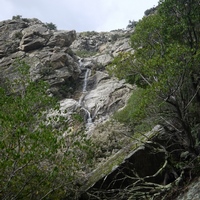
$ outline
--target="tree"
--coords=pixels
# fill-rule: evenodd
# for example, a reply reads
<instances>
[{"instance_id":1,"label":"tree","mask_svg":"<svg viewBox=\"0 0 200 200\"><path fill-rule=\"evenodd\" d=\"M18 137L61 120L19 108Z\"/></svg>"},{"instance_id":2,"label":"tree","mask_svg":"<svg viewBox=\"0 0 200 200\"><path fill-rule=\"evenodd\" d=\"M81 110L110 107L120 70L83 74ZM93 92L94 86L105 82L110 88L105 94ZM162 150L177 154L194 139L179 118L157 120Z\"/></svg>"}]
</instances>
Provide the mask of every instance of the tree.
<instances>
[{"instance_id":1,"label":"tree","mask_svg":"<svg viewBox=\"0 0 200 200\"><path fill-rule=\"evenodd\" d=\"M129 23L126 28L128 29L132 29L137 25L137 21L133 20L131 20L133 21L129 20Z\"/></svg>"},{"instance_id":2,"label":"tree","mask_svg":"<svg viewBox=\"0 0 200 200\"><path fill-rule=\"evenodd\" d=\"M17 16L13 16L12 19L13 20L17 20L22 18L22 15L15 15Z\"/></svg>"},{"instance_id":3,"label":"tree","mask_svg":"<svg viewBox=\"0 0 200 200\"><path fill-rule=\"evenodd\" d=\"M200 13L200 2L193 0L160 0L156 13L148 16L139 21L131 38L131 43L134 53L121 53L113 62L108 68L109 73L120 78L125 78L126 81L137 86L137 87L129 101L127 107L114 116L119 120L131 124L136 131L143 134L147 129L151 130L152 126L159 124L164 128L164 132L159 135L165 138L165 142L158 140L169 157L165 160L168 162L167 167L172 166L178 177L174 183L182 181L188 176L187 172L193 175L199 176L199 169L200 164L198 159L199 149L199 140L197 136L200 129L200 95L200 73L199 69L200 41L200 31L199 27ZM153 182L149 183L143 179L143 187L139 191L142 197L146 200L146 196L142 189L145 188L151 188L151 195L157 195L160 200L162 196L160 190L165 191L171 188L173 184L166 185L168 189L157 185L153 190L150 186ZM128 193L134 191L131 197L136 199L135 185L129 187ZM161 167L158 171L163 173Z\"/></svg>"},{"instance_id":4,"label":"tree","mask_svg":"<svg viewBox=\"0 0 200 200\"><path fill-rule=\"evenodd\" d=\"M156 7L151 7L153 8L148 9L144 12L145 16L147 16L155 13L157 9Z\"/></svg>"},{"instance_id":5,"label":"tree","mask_svg":"<svg viewBox=\"0 0 200 200\"><path fill-rule=\"evenodd\" d=\"M161 1L160 15L161 15L168 25L168 26L163 29L165 31L167 35L171 35L175 41L179 43L180 44L184 44L187 49L188 47L188 57L186 58L190 59L190 62L188 62L188 66L190 63L192 74L191 72L191 77L193 84L193 88L194 90L198 90L199 82L199 78L198 80L199 74L199 52L200 32L199 24L200 16L200 10L199 1L191 0L185 0L181 1L175 0L170 0L166 1ZM195 97L199 103L200 100L200 96L198 91Z\"/></svg>"},{"instance_id":6,"label":"tree","mask_svg":"<svg viewBox=\"0 0 200 200\"><path fill-rule=\"evenodd\" d=\"M49 28L51 30L57 30L57 26L51 22L50 23L46 23L47 28Z\"/></svg>"},{"instance_id":7,"label":"tree","mask_svg":"<svg viewBox=\"0 0 200 200\"><path fill-rule=\"evenodd\" d=\"M90 150L88 147L90 143L81 132L73 133L69 133L67 119L56 114L51 117L47 117L49 110L55 109L59 111L59 107L54 99L47 94L48 85L42 81L32 82L28 76L29 66L22 61L16 61L19 68L19 75L13 83L7 82L8 91L0 87L0 158L0 199L4 200L9 199L61 199L65 197L69 198L72 193L72 199L75 199L75 177L81 165L87 166L86 161L88 159L87 154ZM59 122L59 126L55 128L55 122ZM67 131L68 132L64 138L62 134Z\"/></svg>"},{"instance_id":8,"label":"tree","mask_svg":"<svg viewBox=\"0 0 200 200\"><path fill-rule=\"evenodd\" d=\"M141 116L147 118L156 116L155 124L158 123L173 127L179 133L179 137L183 143L184 148L189 150L190 152L197 153L195 149L195 142L200 123L199 118L200 101L199 94L200 85L199 78L199 37L200 33L199 25L200 9L199 2L191 0L187 1L169 0L160 1L157 13L144 18L138 22L135 31L131 37L131 43L134 50L134 54L127 53L119 55L114 61L112 66L109 67L109 71L120 78L124 78L129 82L134 84L146 91L145 98L141 98L141 100L137 106L140 111L140 115L135 115L134 121ZM144 103L150 106L144 107Z\"/></svg>"},{"instance_id":9,"label":"tree","mask_svg":"<svg viewBox=\"0 0 200 200\"><path fill-rule=\"evenodd\" d=\"M109 70L120 78L125 78L128 82L133 83L142 88L149 94L153 94L154 97L146 95L138 105L141 109L141 114L148 111L143 109L144 102L148 105L147 99L152 102L152 97L156 103L148 107L152 112L153 108L155 113L151 112L147 113L152 116L156 116L158 123L170 125L181 133L181 137L185 137L187 141L184 146L192 152L195 152L195 143L197 131L194 127L199 127L200 123L199 118L200 103L199 92L200 87L199 76L199 30L199 5L197 1L176 1L166 0L161 2L157 13L144 18L138 22L135 31L131 37L131 43L134 50L134 54L127 53L119 55L114 61L114 66L112 65Z\"/></svg>"}]
</instances>

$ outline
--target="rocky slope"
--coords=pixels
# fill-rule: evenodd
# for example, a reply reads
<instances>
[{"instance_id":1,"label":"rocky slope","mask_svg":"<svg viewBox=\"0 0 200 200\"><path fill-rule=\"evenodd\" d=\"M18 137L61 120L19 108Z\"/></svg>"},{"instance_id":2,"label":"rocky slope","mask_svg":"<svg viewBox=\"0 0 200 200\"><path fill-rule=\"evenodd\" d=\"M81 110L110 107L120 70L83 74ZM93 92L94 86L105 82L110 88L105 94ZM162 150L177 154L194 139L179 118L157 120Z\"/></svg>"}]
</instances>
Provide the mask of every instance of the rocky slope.
<instances>
[{"instance_id":1,"label":"rocky slope","mask_svg":"<svg viewBox=\"0 0 200 200\"><path fill-rule=\"evenodd\" d=\"M69 47L76 37L75 31L60 31L54 32L48 29L43 23L36 19L20 19L16 20L10 20L4 21L0 23L0 35L1 33L0 42L0 70L2 83L7 78L12 81L14 80L17 75L16 68L14 62L18 59L22 59L26 61L31 67L30 71L32 79L36 81L41 78L49 82L51 87L51 93L58 96L62 98L68 95L68 83L71 82L71 85L75 85L75 81L76 81L80 72L79 66L76 60ZM61 89L61 86L66 87L65 90Z\"/></svg>"},{"instance_id":2,"label":"rocky slope","mask_svg":"<svg viewBox=\"0 0 200 200\"><path fill-rule=\"evenodd\" d=\"M17 64L19 59L24 61L30 65L30 74L33 82L41 79L46 81L50 84L49 94L57 97L60 103L62 114L66 116L68 121L73 113L79 113L84 120L83 125L88 136L100 147L97 153L95 165L93 169L88 170L79 184L82 185L80 190L81 194L80 199L96 199L101 197L105 199L111 199L103 195L107 195L107 191L110 191L109 195L116 195L116 192L111 192L118 190L118 195L125 195L124 190L134 183L139 192L143 187L143 178L153 180L155 184L150 187L161 186L159 190L171 188L171 182L167 183L163 183L167 165L164 151L155 153L154 151L157 147L155 142L160 141L164 144L163 130L158 126L152 131L141 136L133 135L133 131L127 127L109 119L114 112L124 107L134 87L126 83L108 75L105 68L120 52L133 51L129 44L129 38L134 30L117 30L109 32L89 32L77 33L74 31L57 31L51 30L43 23L37 19L22 19L8 20L0 22L0 86L5 88L5 83L7 79L13 82L18 77ZM70 123L72 134L79 128ZM159 174L161 165L164 170L162 175ZM149 138L154 138L152 142L148 142ZM101 194L97 194L96 190L100 190ZM183 199L179 196L179 200ZM16 91L21 88L16 88Z\"/></svg>"},{"instance_id":3,"label":"rocky slope","mask_svg":"<svg viewBox=\"0 0 200 200\"><path fill-rule=\"evenodd\" d=\"M22 59L31 66L30 71L32 79L35 81L42 79L49 82L50 86L50 93L62 100L62 106L65 98L67 103L70 98L74 99L75 104L80 103L91 113L93 120L98 117L103 116L111 112L124 105L132 88L122 82L108 76L108 75L105 71L105 65L111 61L113 56L109 56L105 51L105 48L110 51L112 50L112 46L109 41L110 34L106 33L102 35L97 34L89 39L86 37L82 38L81 34L76 35L76 31L55 31L49 30L47 26L37 19L25 19L10 20L4 21L0 23L0 66L1 80L2 86L6 79L13 81L17 77L16 64L15 66L16 59ZM101 55L99 52L96 56L82 59L74 52L87 50L91 52L101 51ZM128 44L124 45L127 47L121 47L129 40L127 39L119 44L116 44L114 48L122 48L122 50L129 49ZM87 82L86 91L82 91L84 82ZM90 69L89 74L85 78L86 69ZM86 40L89 45L88 46L84 46ZM104 38L102 42L100 38ZM70 100L71 104L74 101ZM105 46L103 51L103 45ZM80 98L82 98L81 103Z\"/></svg>"},{"instance_id":4,"label":"rocky slope","mask_svg":"<svg viewBox=\"0 0 200 200\"><path fill-rule=\"evenodd\" d=\"M62 111L68 117L76 111L83 117L88 133L96 138L98 131L100 124L106 121L112 113L124 106L130 95L133 88L131 85L125 84L125 82L109 76L105 69L106 65L112 61L113 57L122 51L130 51L129 38L130 32L121 30L105 33L88 32L84 33L77 33L74 31L61 31L51 30L43 23L37 19L31 19L21 18L13 20L0 21L0 86L4 87L7 80L13 82L19 76L17 68L18 66L18 60L24 60L30 67L30 74L33 82L41 79L46 81L50 84L49 94L55 96L59 99ZM108 133L104 132L101 136L102 140L107 137ZM16 92L21 88L16 88ZM112 154L112 150L109 152ZM75 129L75 127L70 128ZM119 150L119 145L117 145Z\"/></svg>"}]
</instances>

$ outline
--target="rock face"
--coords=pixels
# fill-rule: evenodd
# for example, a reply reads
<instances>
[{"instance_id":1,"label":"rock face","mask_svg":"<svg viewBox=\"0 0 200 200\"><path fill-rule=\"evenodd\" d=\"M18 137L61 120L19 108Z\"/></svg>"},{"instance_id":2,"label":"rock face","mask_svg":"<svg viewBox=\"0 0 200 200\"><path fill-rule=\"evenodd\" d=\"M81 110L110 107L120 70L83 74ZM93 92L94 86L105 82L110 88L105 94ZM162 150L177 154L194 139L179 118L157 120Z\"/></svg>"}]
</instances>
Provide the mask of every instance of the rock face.
<instances>
[{"instance_id":1,"label":"rock face","mask_svg":"<svg viewBox=\"0 0 200 200\"><path fill-rule=\"evenodd\" d=\"M102 65L107 65L113 58L114 57L118 55L118 53L128 51L132 51L132 49L130 46L130 40L129 38L133 31L134 30L113 30L115 31L107 32L103 32L99 33L95 32L91 32L77 33L77 38L73 43L71 46L72 50L82 57L88 57L92 58L92 61Z\"/></svg>"},{"instance_id":2,"label":"rock face","mask_svg":"<svg viewBox=\"0 0 200 200\"><path fill-rule=\"evenodd\" d=\"M93 31L86 34L77 33L74 31L55 31L49 30L47 26L37 19L28 19L23 18L15 20L9 20L0 22L0 66L1 82L4 82L7 78L12 81L17 75L14 62L17 58L23 59L31 66L30 70L31 76L34 81L41 79L48 81L51 87L50 92L54 95L58 96L60 99L72 97L77 89L82 90L78 88L80 81L83 81L84 73L87 67L93 71L88 84L94 84L90 90L94 90L86 95L85 100L86 107L92 110L94 116L96 116L98 111L107 112L102 110L103 104L107 104L106 109L114 103L111 100L114 97L109 97L109 93L113 94L114 90L123 90L123 83L118 83L113 80L109 80L109 76L104 72L105 66L113 59L113 55L104 50L109 48L109 52L113 51L126 50L131 48L127 44L128 39L123 39L119 42L116 36L120 36L124 35L124 32L114 33L95 33L92 37ZM86 51L95 53L95 57L84 58L82 69L78 60L81 58L74 54L73 51ZM95 95L99 93L99 90L104 93L108 93L101 97L103 99L104 103L100 103L101 99ZM102 91L107 87L106 84L116 85L108 90L110 91ZM129 91L129 89L125 89L124 94ZM122 48L123 44L126 48Z\"/></svg>"},{"instance_id":3,"label":"rock face","mask_svg":"<svg viewBox=\"0 0 200 200\"><path fill-rule=\"evenodd\" d=\"M77 62L77 59L69 47L76 38L76 31L52 31L47 28L42 22L36 19L20 19L16 20L10 20L4 21L0 23L0 68L1 78L4 82L7 78L12 81L17 77L16 67L14 63L17 59L22 59L31 66L30 70L31 76L33 80L43 79L48 81L50 84L52 93L60 98L66 97L70 92L67 90L72 86L75 90L76 81L80 72L79 66ZM61 87L65 87L65 91Z\"/></svg>"},{"instance_id":4,"label":"rock face","mask_svg":"<svg viewBox=\"0 0 200 200\"><path fill-rule=\"evenodd\" d=\"M10 20L0 22L0 86L4 86L5 81L8 79L12 82L18 77L17 64L19 63L15 60L24 60L30 67L30 73L32 81L43 80L48 82L50 86L49 93L59 98L60 102L60 107L62 115L68 118L76 112L80 114L84 119L88 133L91 137L96 132L100 123L104 123L118 109L124 107L133 89L131 85L125 84L125 82L109 76L105 68L120 51L130 51L131 49L128 43L129 39L126 36L127 32L121 31L106 33L77 33L74 31L56 31L50 30L47 26L37 19L22 19ZM110 147L109 155L116 153L120 148L118 144L115 151ZM108 132L103 132L102 137L108 137ZM84 56L80 53L87 52ZM53 111L48 115L54 115ZM100 159L103 160L104 154ZM76 127L70 127L74 130Z\"/></svg>"},{"instance_id":5,"label":"rock face","mask_svg":"<svg viewBox=\"0 0 200 200\"><path fill-rule=\"evenodd\" d=\"M101 71L97 71L92 75L91 73L89 77L88 76L86 91L84 91L84 96L82 96L82 105L90 111L93 119L98 118L101 116L109 115L119 108L124 106L129 97L130 93L133 88L129 85L124 83L124 81L120 81L114 78L110 78L107 73Z\"/></svg>"}]
</instances>

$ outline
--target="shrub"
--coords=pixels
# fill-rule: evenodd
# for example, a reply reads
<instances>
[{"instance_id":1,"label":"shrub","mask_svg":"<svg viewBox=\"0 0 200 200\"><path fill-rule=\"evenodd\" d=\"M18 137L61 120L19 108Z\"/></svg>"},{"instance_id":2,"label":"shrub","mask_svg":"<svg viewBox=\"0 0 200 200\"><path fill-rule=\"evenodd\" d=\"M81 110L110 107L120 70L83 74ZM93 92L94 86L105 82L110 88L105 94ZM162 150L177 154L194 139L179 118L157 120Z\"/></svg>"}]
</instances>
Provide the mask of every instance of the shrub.
<instances>
[{"instance_id":1,"label":"shrub","mask_svg":"<svg viewBox=\"0 0 200 200\"><path fill-rule=\"evenodd\" d=\"M22 16L20 15L15 15L17 16L13 16L12 19L13 20L17 20L22 18Z\"/></svg>"},{"instance_id":2,"label":"shrub","mask_svg":"<svg viewBox=\"0 0 200 200\"><path fill-rule=\"evenodd\" d=\"M20 61L15 64L19 66L19 77L7 87L12 91L16 91L16 88L20 88L17 93L8 95L4 89L0 88L0 153L1 157L0 162L0 199L4 200L9 199L28 199L32 200L45 199L62 199L67 196L76 193L75 179L77 178L77 172L84 166L88 166L84 163L90 161L91 155L90 147L91 143L82 132L69 132L66 118L60 116L59 107L53 97L48 96L46 92L48 85L42 81L31 82L28 75L29 67L26 63ZM48 118L47 115L52 108L58 113ZM63 133L67 134L63 138ZM58 122L58 126L54 125Z\"/></svg>"},{"instance_id":3,"label":"shrub","mask_svg":"<svg viewBox=\"0 0 200 200\"><path fill-rule=\"evenodd\" d=\"M51 22L50 23L46 23L47 28L51 30L57 30L57 26Z\"/></svg>"}]
</instances>

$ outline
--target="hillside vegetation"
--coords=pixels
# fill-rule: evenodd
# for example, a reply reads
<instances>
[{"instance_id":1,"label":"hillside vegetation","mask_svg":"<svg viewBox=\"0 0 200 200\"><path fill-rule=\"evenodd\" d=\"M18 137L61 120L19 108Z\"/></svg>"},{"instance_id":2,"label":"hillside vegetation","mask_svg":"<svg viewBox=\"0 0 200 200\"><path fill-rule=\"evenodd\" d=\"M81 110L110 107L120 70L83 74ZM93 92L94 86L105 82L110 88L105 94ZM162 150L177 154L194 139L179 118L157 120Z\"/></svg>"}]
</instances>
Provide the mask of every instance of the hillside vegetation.
<instances>
[{"instance_id":1,"label":"hillside vegetation","mask_svg":"<svg viewBox=\"0 0 200 200\"><path fill-rule=\"evenodd\" d=\"M120 78L125 78L127 82L138 85L138 89L133 95L129 102L129 106L117 115L118 118L135 126L151 122L153 126L159 123L174 131L180 141L185 141L181 143L188 151L195 154L198 153L198 137L200 122L200 75L199 70L200 56L200 31L199 27L200 13L200 9L199 2L191 0L189 1L168 0L164 1L160 1L159 7L156 13L144 18L138 22L134 32L131 38L131 43L135 53L121 53L114 61L112 65L108 67L109 72Z\"/></svg>"},{"instance_id":2,"label":"hillside vegetation","mask_svg":"<svg viewBox=\"0 0 200 200\"><path fill-rule=\"evenodd\" d=\"M196 178L196 183L200 176L200 4L200 0L160 0L158 6L145 11L145 16L139 21L130 21L126 30L116 30L109 32L89 32L77 33L73 31L58 31L53 23L44 24L37 19L29 19L23 18L19 15L0 23L0 89L0 199L5 200L95 200L99 199L110 200L168 200L173 199ZM200 193L197 184L194 188Z\"/></svg>"},{"instance_id":3,"label":"hillside vegetation","mask_svg":"<svg viewBox=\"0 0 200 200\"><path fill-rule=\"evenodd\" d=\"M115 114L115 119L132 126L135 132L144 133L159 123L166 131L165 138L168 138L169 143L165 143L169 155L168 159L172 166L177 170L178 174L186 174L183 176L188 177L187 173L189 170L190 178L199 174L199 158L200 148L199 144L200 140L200 73L199 69L200 57L200 2L195 0L161 0L155 12L145 17L137 23L135 30L131 37L131 45L135 52L122 53L114 59L113 63L107 67L110 74L116 76L121 79L126 79L126 81L137 86L137 90L132 95L126 108Z\"/></svg>"}]
</instances>

